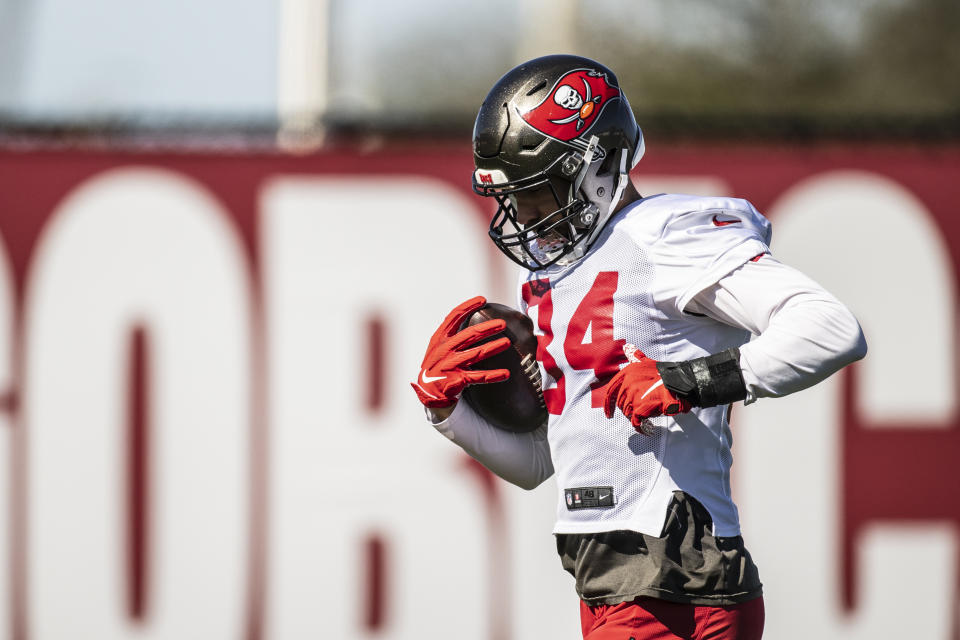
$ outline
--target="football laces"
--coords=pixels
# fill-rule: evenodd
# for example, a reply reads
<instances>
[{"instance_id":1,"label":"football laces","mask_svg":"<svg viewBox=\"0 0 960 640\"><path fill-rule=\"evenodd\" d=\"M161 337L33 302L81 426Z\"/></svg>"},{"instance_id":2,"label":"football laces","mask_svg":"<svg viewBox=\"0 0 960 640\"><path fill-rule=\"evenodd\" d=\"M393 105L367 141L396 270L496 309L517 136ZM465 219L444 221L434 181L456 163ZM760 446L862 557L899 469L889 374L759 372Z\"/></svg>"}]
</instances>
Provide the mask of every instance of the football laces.
<instances>
[{"instance_id":1,"label":"football laces","mask_svg":"<svg viewBox=\"0 0 960 640\"><path fill-rule=\"evenodd\" d=\"M546 408L545 402L542 391L542 378L539 366L536 360L531 354L527 354L522 359L520 364L523 372L526 377L533 385L537 392L540 403L543 408Z\"/></svg>"}]
</instances>

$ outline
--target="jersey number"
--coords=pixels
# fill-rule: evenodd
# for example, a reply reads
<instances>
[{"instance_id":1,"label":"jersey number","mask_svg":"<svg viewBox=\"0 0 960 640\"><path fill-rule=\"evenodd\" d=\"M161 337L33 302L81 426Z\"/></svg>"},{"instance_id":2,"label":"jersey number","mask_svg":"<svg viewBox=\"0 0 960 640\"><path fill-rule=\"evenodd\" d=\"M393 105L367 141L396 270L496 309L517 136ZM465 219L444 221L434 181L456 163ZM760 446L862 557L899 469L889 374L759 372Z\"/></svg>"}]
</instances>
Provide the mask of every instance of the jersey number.
<instances>
[{"instance_id":1,"label":"jersey number","mask_svg":"<svg viewBox=\"0 0 960 640\"><path fill-rule=\"evenodd\" d=\"M613 337L613 297L618 285L618 272L600 272L586 295L577 307L569 323L563 346L564 356L571 367L578 370L593 370L595 379L591 384L591 406L595 408L603 407L603 388L626 360L623 350L626 341ZM563 373L547 349L554 337L551 323L553 311L552 292L548 279L538 279L523 283L521 295L528 307L538 306L537 323L542 335L538 336L537 359L555 382L555 386L543 390L545 403L550 414L559 415L564 408L566 397Z\"/></svg>"}]
</instances>

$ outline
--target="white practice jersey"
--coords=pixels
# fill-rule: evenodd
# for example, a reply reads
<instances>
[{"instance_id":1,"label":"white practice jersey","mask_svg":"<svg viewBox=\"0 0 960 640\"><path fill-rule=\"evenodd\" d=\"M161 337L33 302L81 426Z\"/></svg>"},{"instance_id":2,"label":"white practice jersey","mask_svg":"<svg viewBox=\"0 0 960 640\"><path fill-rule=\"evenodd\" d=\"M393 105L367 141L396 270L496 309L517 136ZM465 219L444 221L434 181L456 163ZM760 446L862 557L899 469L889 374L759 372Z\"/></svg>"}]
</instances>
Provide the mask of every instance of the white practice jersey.
<instances>
[{"instance_id":1,"label":"white practice jersey","mask_svg":"<svg viewBox=\"0 0 960 640\"><path fill-rule=\"evenodd\" d=\"M749 202L739 199L701 197L671 194L645 198L615 214L586 256L569 267L556 266L522 275L519 306L533 320L539 343L538 354L549 413L548 438L560 493L555 533L580 533L628 529L659 536L673 491L681 489L703 503L713 518L715 536L739 535L738 511L730 496L731 439L726 406L693 409L690 413L652 419L652 435L639 434L619 411L609 420L602 410L603 387L627 360L622 347L629 342L656 361L681 361L701 357L746 343L750 332L683 310L694 296L750 260L768 251L770 225Z\"/></svg>"}]
</instances>

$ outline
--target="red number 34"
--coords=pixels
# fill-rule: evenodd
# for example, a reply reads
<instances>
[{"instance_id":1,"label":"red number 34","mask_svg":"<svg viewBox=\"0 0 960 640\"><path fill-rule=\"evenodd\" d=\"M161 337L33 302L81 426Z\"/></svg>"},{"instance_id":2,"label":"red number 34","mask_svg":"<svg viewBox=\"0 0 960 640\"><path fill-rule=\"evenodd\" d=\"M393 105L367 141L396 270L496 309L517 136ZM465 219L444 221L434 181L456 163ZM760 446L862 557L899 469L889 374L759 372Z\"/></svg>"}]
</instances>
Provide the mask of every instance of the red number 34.
<instances>
[{"instance_id":1,"label":"red number 34","mask_svg":"<svg viewBox=\"0 0 960 640\"><path fill-rule=\"evenodd\" d=\"M625 339L614 339L613 330L614 295L618 284L618 272L600 272L586 295L577 307L569 323L563 345L563 352L567 362L575 370L593 370L595 379L591 384L591 407L602 408L604 386L626 360L623 350ZM522 298L529 307L538 306L537 323L542 335L538 336L537 359L555 382L555 386L544 389L544 398L549 413L559 415L563 410L566 400L565 380L562 371L548 349L553 339L553 330L551 326L553 311L552 291L549 280L544 278L525 282L521 291Z\"/></svg>"}]
</instances>

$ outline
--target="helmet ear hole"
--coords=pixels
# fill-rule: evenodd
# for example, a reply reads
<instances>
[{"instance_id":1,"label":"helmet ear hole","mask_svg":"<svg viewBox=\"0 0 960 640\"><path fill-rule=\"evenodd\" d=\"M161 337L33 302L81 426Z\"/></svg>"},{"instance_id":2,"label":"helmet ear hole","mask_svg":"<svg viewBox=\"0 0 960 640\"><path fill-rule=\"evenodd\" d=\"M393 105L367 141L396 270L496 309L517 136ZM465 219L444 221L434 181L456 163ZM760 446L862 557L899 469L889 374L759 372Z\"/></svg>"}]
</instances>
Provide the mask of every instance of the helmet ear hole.
<instances>
[{"instance_id":1,"label":"helmet ear hole","mask_svg":"<svg viewBox=\"0 0 960 640\"><path fill-rule=\"evenodd\" d=\"M620 153L620 149L613 149L608 151L606 156L601 163L596 174L598 176L604 176L609 174L615 162L619 157Z\"/></svg>"}]
</instances>

